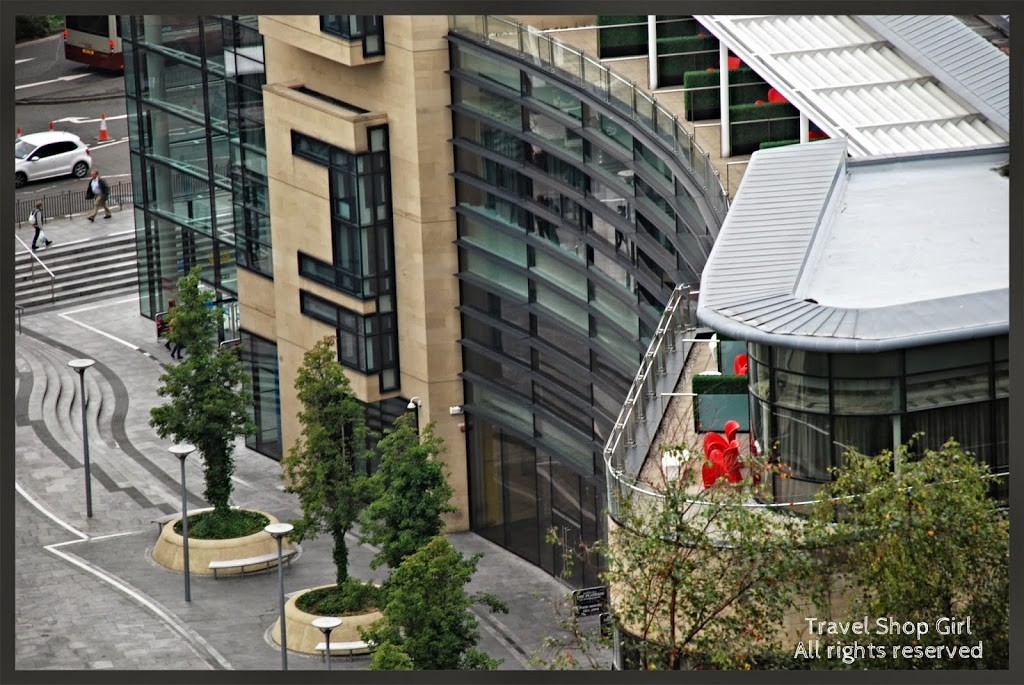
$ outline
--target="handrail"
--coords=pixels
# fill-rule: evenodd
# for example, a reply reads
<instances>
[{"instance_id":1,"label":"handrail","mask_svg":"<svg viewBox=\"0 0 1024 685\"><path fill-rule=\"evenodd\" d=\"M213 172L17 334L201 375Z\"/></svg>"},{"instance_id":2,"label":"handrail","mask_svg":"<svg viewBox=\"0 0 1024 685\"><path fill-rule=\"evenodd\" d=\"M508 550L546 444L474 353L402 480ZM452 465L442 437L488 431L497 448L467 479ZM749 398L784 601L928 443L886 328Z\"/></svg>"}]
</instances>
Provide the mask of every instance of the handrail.
<instances>
[{"instance_id":1,"label":"handrail","mask_svg":"<svg viewBox=\"0 0 1024 685\"><path fill-rule=\"evenodd\" d=\"M31 256L49 275L50 280L51 302L52 304L55 300L55 275L29 246L16 234L15 235L16 239L25 249ZM30 262L31 266L30 275L34 278L34 263Z\"/></svg>"},{"instance_id":2,"label":"handrail","mask_svg":"<svg viewBox=\"0 0 1024 685\"><path fill-rule=\"evenodd\" d=\"M687 168L701 187L709 207L719 222L723 222L729 206L728 193L721 183L720 174L711 165L709 153L701 148L693 136L679 122L678 116L665 109L656 99L637 87L636 83L621 76L600 63L597 59L546 35L541 30L506 17L494 15L449 15L449 32L470 34L524 54L532 61L546 68L559 70L583 84L610 103L617 103L626 109L634 123L649 130L655 138L670 146L683 166Z\"/></svg>"},{"instance_id":3,"label":"handrail","mask_svg":"<svg viewBox=\"0 0 1024 685\"><path fill-rule=\"evenodd\" d=\"M15 308L17 313L17 319L18 333L21 334L22 332L22 327L21 323L22 319L22 315L25 308L21 305L15 304Z\"/></svg>"}]
</instances>

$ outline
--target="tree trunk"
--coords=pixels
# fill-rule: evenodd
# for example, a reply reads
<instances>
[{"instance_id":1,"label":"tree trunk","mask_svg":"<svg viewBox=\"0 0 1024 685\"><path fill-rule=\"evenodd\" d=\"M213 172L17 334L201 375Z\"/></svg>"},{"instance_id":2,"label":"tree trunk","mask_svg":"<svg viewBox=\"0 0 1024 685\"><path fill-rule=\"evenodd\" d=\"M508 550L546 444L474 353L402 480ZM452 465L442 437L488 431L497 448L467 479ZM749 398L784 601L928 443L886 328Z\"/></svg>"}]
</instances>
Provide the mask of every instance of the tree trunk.
<instances>
[{"instance_id":1,"label":"tree trunk","mask_svg":"<svg viewBox=\"0 0 1024 685\"><path fill-rule=\"evenodd\" d=\"M334 540L333 553L333 558L336 568L336 582L339 587L346 583L349 577L347 568L348 560L348 552L347 545L345 541L345 529L336 528L331 532Z\"/></svg>"}]
</instances>

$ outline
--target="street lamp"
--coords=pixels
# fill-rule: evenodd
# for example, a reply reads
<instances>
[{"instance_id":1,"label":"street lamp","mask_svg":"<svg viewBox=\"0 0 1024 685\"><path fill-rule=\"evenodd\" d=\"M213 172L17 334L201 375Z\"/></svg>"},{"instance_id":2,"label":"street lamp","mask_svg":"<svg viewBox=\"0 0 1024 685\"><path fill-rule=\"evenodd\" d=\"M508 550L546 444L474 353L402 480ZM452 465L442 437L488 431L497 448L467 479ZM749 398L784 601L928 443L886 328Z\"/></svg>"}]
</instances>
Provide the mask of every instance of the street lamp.
<instances>
[{"instance_id":1,"label":"street lamp","mask_svg":"<svg viewBox=\"0 0 1024 685\"><path fill-rule=\"evenodd\" d=\"M406 408L411 411L415 411L416 425L417 431L419 431L419 409L422 403L420 397L416 396L411 398Z\"/></svg>"},{"instance_id":2,"label":"street lamp","mask_svg":"<svg viewBox=\"0 0 1024 685\"><path fill-rule=\"evenodd\" d=\"M187 500L185 465L186 457L196 450L195 446L188 444L178 444L171 447L169 451L180 459L181 471L182 495L182 526L183 548L184 574L185 601L190 603L190 573L188 527Z\"/></svg>"},{"instance_id":3,"label":"street lamp","mask_svg":"<svg viewBox=\"0 0 1024 685\"><path fill-rule=\"evenodd\" d=\"M332 630L342 624L342 619L334 617L318 617L312 621L312 625L324 632L326 649L325 652L325 658L327 666L327 670L331 671L330 650L330 634Z\"/></svg>"},{"instance_id":4,"label":"street lamp","mask_svg":"<svg viewBox=\"0 0 1024 685\"><path fill-rule=\"evenodd\" d=\"M287 663L287 646L284 587L283 580L283 556L282 549L283 537L294 530L294 525L287 523L274 523L266 526L264 530L276 539L278 551L278 570L279 580L280 626L282 670L288 670Z\"/></svg>"},{"instance_id":5,"label":"street lamp","mask_svg":"<svg viewBox=\"0 0 1024 685\"><path fill-rule=\"evenodd\" d=\"M86 358L69 360L68 365L80 375L81 392L82 422L84 453L86 511L87 517L92 518L91 478L86 410L86 399L84 377L85 370L95 364L94 360Z\"/></svg>"}]
</instances>

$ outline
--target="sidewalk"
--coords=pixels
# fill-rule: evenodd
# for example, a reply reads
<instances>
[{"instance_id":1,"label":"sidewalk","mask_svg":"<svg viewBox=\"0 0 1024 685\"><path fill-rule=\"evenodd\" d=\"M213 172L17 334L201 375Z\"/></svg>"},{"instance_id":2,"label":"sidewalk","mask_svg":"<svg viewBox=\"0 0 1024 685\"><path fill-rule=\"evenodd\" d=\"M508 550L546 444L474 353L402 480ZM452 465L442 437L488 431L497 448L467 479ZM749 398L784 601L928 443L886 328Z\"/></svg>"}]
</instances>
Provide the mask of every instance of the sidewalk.
<instances>
[{"instance_id":1,"label":"sidewalk","mask_svg":"<svg viewBox=\"0 0 1024 685\"><path fill-rule=\"evenodd\" d=\"M169 352L157 341L153 322L140 316L137 297L120 297L24 314L22 335L16 335L16 597L16 669L280 669L280 649L267 637L278 612L277 571L218 580L192 575L192 603L184 603L183 576L156 565L148 555L158 532L150 519L180 510L180 465L148 424L150 408L163 402L156 392L163 365L171 363ZM495 615L479 609L482 650L504 660L502 670L534 668L529 661L547 637L561 631L551 602L560 602L570 588L543 571L471 532L450 536L463 553L485 552L469 591L491 591L509 603L511 614ZM250 450L237 443L233 504L263 510L285 520L299 516L297 498L282 491L279 463ZM284 570L286 594L333 580L329 538L303 542L300 556ZM55 242L96 239L132 228L132 211L114 211L114 219L89 224L81 217L48 223L47 232ZM85 373L94 517L86 518L78 377L66 364L75 357L92 357L97 363ZM357 578L380 580L382 573L369 570L372 551L350 539L350 572ZM204 506L202 469L198 459L186 462L190 507ZM323 670L323 659L291 652L288 665L291 670ZM368 657L333 659L336 670L367 669Z\"/></svg>"},{"instance_id":2,"label":"sidewalk","mask_svg":"<svg viewBox=\"0 0 1024 685\"><path fill-rule=\"evenodd\" d=\"M44 222L43 229L53 244L50 250L83 241L100 239L113 234L121 234L135 230L135 219L133 210L131 205L126 204L122 207L111 206L111 219L103 219L102 210L97 216L94 222L89 222L86 217L88 213L76 214L71 218L51 217ZM16 236L14 249L16 258L22 255L31 244L35 229L23 219L21 228L15 227L14 232ZM39 249L36 253L45 264L47 249ZM24 242L23 246L16 238ZM85 180L82 187L84 193Z\"/></svg>"}]
</instances>

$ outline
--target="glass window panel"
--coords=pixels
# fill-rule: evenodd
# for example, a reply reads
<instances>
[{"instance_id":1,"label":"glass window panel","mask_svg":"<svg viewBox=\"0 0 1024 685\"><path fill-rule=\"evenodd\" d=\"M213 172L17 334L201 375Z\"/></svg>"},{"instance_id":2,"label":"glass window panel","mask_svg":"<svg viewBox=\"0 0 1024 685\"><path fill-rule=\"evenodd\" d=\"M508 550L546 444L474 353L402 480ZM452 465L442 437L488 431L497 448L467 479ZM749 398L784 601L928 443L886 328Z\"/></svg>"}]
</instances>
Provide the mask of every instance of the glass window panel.
<instances>
[{"instance_id":1,"label":"glass window panel","mask_svg":"<svg viewBox=\"0 0 1024 685\"><path fill-rule=\"evenodd\" d=\"M836 465L841 466L843 462L843 455L847 448L852 448L860 453L871 456L879 454L884 450L893 449L893 418L886 416L856 417L846 416L837 416L834 420L834 445Z\"/></svg>"},{"instance_id":2,"label":"glass window panel","mask_svg":"<svg viewBox=\"0 0 1024 685\"><path fill-rule=\"evenodd\" d=\"M897 351L871 354L834 354L830 355L833 376L843 378L868 378L888 376L897 376L902 374L901 354ZM779 350L780 356L783 351Z\"/></svg>"},{"instance_id":3,"label":"glass window panel","mask_svg":"<svg viewBox=\"0 0 1024 685\"><path fill-rule=\"evenodd\" d=\"M458 68L478 75L514 92L517 96L521 90L520 79L520 71L514 65L504 61L500 61L473 49L459 45L456 51L456 61Z\"/></svg>"},{"instance_id":4,"label":"glass window panel","mask_svg":"<svg viewBox=\"0 0 1024 685\"><path fill-rule=\"evenodd\" d=\"M582 159L582 138L578 135L550 117L538 113L530 112L528 116L529 131L577 157Z\"/></svg>"},{"instance_id":5,"label":"glass window panel","mask_svg":"<svg viewBox=\"0 0 1024 685\"><path fill-rule=\"evenodd\" d=\"M989 368L987 364L922 374L908 375L906 380L907 410L926 409L953 404L963 404L990 398ZM1004 370L1007 365L1003 363Z\"/></svg>"},{"instance_id":6,"label":"glass window panel","mask_svg":"<svg viewBox=\"0 0 1024 685\"><path fill-rule=\"evenodd\" d=\"M829 416L810 414L780 408L776 412L776 422L778 433L774 438L775 454L781 463L788 465L792 469L795 476L801 478L811 478L823 481L832 479L828 470L833 464L829 438Z\"/></svg>"},{"instance_id":7,"label":"glass window panel","mask_svg":"<svg viewBox=\"0 0 1024 685\"><path fill-rule=\"evenodd\" d=\"M564 296L560 293L542 285L538 285L535 290L535 300L536 304L546 310L560 322L569 324L588 335L588 318L585 306L581 303Z\"/></svg>"},{"instance_id":8,"label":"glass window panel","mask_svg":"<svg viewBox=\"0 0 1024 685\"><path fill-rule=\"evenodd\" d=\"M506 545L509 549L535 564L539 563L539 548L541 537L537 513L537 490L536 467L534 449L522 440L507 434L503 436L504 480L506 511L505 523L507 532Z\"/></svg>"},{"instance_id":9,"label":"glass window panel","mask_svg":"<svg viewBox=\"0 0 1024 685\"><path fill-rule=\"evenodd\" d=\"M540 101L578 120L582 120L582 103L578 98L571 95L547 80L531 74L528 78L530 89L530 95Z\"/></svg>"},{"instance_id":10,"label":"glass window panel","mask_svg":"<svg viewBox=\"0 0 1024 685\"><path fill-rule=\"evenodd\" d=\"M525 242L521 239L489 227L469 217L463 217L459 223L460 231L460 237L464 240L493 254L523 267L527 266L527 250Z\"/></svg>"},{"instance_id":11,"label":"glass window panel","mask_svg":"<svg viewBox=\"0 0 1024 685\"><path fill-rule=\"evenodd\" d=\"M455 101L481 113L486 116L502 122L517 129L522 127L522 110L519 105L502 97L484 90L474 84L463 81L455 81Z\"/></svg>"},{"instance_id":12,"label":"glass window panel","mask_svg":"<svg viewBox=\"0 0 1024 685\"><path fill-rule=\"evenodd\" d=\"M501 434L498 428L481 416L473 416L470 436L472 457L469 461L473 492L470 498L473 530L498 544L504 545L504 495L501 450ZM467 393L469 393L471 384L467 384Z\"/></svg>"},{"instance_id":13,"label":"glass window panel","mask_svg":"<svg viewBox=\"0 0 1024 685\"><path fill-rule=\"evenodd\" d=\"M864 414L898 412L901 408L900 386L899 379L893 378L872 379L865 378L861 379L833 379L833 400L835 413Z\"/></svg>"},{"instance_id":14,"label":"glass window panel","mask_svg":"<svg viewBox=\"0 0 1024 685\"><path fill-rule=\"evenodd\" d=\"M587 280L585 272L579 272L577 268L541 251L537 250L534 255L534 263L530 270L540 273L571 294L583 299L587 298Z\"/></svg>"},{"instance_id":15,"label":"glass window panel","mask_svg":"<svg viewBox=\"0 0 1024 685\"><path fill-rule=\"evenodd\" d=\"M504 265L479 253L468 250L461 250L463 268L466 272L474 274L518 295L526 300L528 296L527 283L527 278L525 274L515 271L512 267Z\"/></svg>"},{"instance_id":16,"label":"glass window panel","mask_svg":"<svg viewBox=\"0 0 1024 685\"><path fill-rule=\"evenodd\" d=\"M829 413L829 388L828 379L802 375L776 370L775 377L775 399L780 404L798 409L811 410L817 413Z\"/></svg>"},{"instance_id":17,"label":"glass window panel","mask_svg":"<svg viewBox=\"0 0 1024 685\"><path fill-rule=\"evenodd\" d=\"M814 352L783 347L775 348L775 364L777 368L805 375L822 376L828 376L828 354ZM756 345L755 356L763 362L768 362L768 348L764 345Z\"/></svg>"},{"instance_id":18,"label":"glass window panel","mask_svg":"<svg viewBox=\"0 0 1024 685\"><path fill-rule=\"evenodd\" d=\"M911 348L906 351L906 373L911 374L989 362L991 356L990 339L976 339L978 340L960 341L954 343Z\"/></svg>"}]
</instances>

